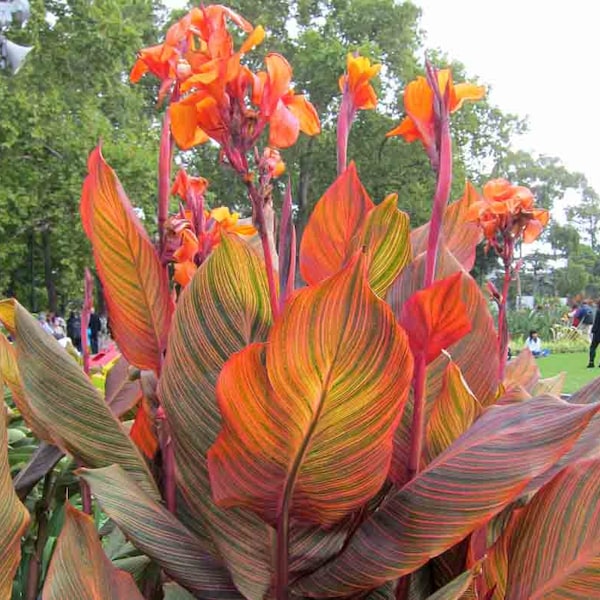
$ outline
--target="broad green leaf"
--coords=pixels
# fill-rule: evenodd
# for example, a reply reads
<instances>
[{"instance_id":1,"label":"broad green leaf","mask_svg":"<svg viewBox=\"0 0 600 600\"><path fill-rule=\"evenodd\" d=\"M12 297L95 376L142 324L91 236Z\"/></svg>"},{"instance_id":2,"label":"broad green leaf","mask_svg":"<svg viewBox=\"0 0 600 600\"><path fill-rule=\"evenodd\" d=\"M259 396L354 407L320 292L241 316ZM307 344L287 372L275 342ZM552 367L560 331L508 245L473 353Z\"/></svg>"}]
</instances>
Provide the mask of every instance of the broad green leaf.
<instances>
[{"instance_id":1,"label":"broad green leaf","mask_svg":"<svg viewBox=\"0 0 600 600\"><path fill-rule=\"evenodd\" d=\"M21 537L25 532L30 521L29 513L23 504L22 505L13 489L8 458L8 442L4 403L0 401L0 600L10 600L13 586L13 578L21 558Z\"/></svg>"},{"instance_id":2,"label":"broad green leaf","mask_svg":"<svg viewBox=\"0 0 600 600\"><path fill-rule=\"evenodd\" d=\"M347 259L352 255L352 249L364 248L368 265L367 276L370 286L378 296L383 297L389 287L404 268L410 261L412 257L409 233L409 215L397 209L397 194L391 194L367 214L363 227L348 251Z\"/></svg>"},{"instance_id":3,"label":"broad green leaf","mask_svg":"<svg viewBox=\"0 0 600 600\"><path fill-rule=\"evenodd\" d=\"M467 221L466 216L470 206L480 198L477 191L468 180L465 185L464 195L458 200L448 205L444 214L441 236L444 244L466 271L470 271L473 267L475 260L475 250L482 238L481 228L476 223ZM411 232L411 241L415 256L426 251L429 233L429 222Z\"/></svg>"},{"instance_id":4,"label":"broad green leaf","mask_svg":"<svg viewBox=\"0 0 600 600\"><path fill-rule=\"evenodd\" d=\"M63 600L67 599L88 600L143 600L143 595L139 592L131 575L114 567L103 550L92 518L74 508L71 504L67 503L65 521L54 551L42 593L42 600Z\"/></svg>"},{"instance_id":5,"label":"broad green leaf","mask_svg":"<svg viewBox=\"0 0 600 600\"><path fill-rule=\"evenodd\" d=\"M80 469L79 473L88 484L104 511L139 549L154 560L176 581L203 598L236 599L240 597L225 567L209 555L206 546L173 515L134 484L120 467L114 465L101 469Z\"/></svg>"},{"instance_id":6,"label":"broad green leaf","mask_svg":"<svg viewBox=\"0 0 600 600\"><path fill-rule=\"evenodd\" d=\"M108 165L98 147L90 153L88 161L88 175L83 185L80 209L84 229L92 245L97 271L102 283L111 322L111 332L121 351L130 363L140 368L159 372L162 354L166 344L172 309L167 273L160 260L152 243L136 215L115 173Z\"/></svg>"},{"instance_id":7,"label":"broad green leaf","mask_svg":"<svg viewBox=\"0 0 600 600\"><path fill-rule=\"evenodd\" d=\"M348 260L353 240L362 230L367 216L374 206L358 177L355 165L352 161L348 167L327 190L315 206L305 228L300 245L299 264L302 277L310 285L316 284L340 271Z\"/></svg>"},{"instance_id":8,"label":"broad green leaf","mask_svg":"<svg viewBox=\"0 0 600 600\"><path fill-rule=\"evenodd\" d=\"M186 522L201 537L218 550L232 572L236 585L250 599L262 598L271 581L270 528L255 515L242 509L224 510L216 506L212 499L206 457L219 432L221 421L215 394L215 385L221 369L230 356L255 341L262 341L266 338L271 320L266 274L261 259L237 237L225 236L206 262L202 264L178 300L162 375L159 382L158 393L171 427L180 486L194 519Z\"/></svg>"},{"instance_id":9,"label":"broad green leaf","mask_svg":"<svg viewBox=\"0 0 600 600\"><path fill-rule=\"evenodd\" d=\"M50 434L53 443L73 455L85 465L91 467L101 467L115 463L120 464L145 491L155 497L160 497L154 481L141 455L129 438L117 418L112 414L98 391L71 356L65 352L53 337L45 333L33 317L17 301L12 301L15 327L17 358L25 397L34 416Z\"/></svg>"},{"instance_id":10,"label":"broad green leaf","mask_svg":"<svg viewBox=\"0 0 600 600\"><path fill-rule=\"evenodd\" d=\"M517 516L514 522L506 532L508 553L506 597L510 598L584 600L600 597L600 508L597 501L600 496L600 458L571 464L539 491L532 500Z\"/></svg>"},{"instance_id":11,"label":"broad green leaf","mask_svg":"<svg viewBox=\"0 0 600 600\"><path fill-rule=\"evenodd\" d=\"M426 428L426 455L428 463L447 448L470 428L482 412L482 408L466 383L459 368L454 362L450 361L447 366L441 391L438 397L434 400L433 405Z\"/></svg>"},{"instance_id":12,"label":"broad green leaf","mask_svg":"<svg viewBox=\"0 0 600 600\"><path fill-rule=\"evenodd\" d=\"M474 425L405 486L393 494L385 504L360 526L340 556L315 573L307 576L298 583L298 591L316 597L340 596L371 588L414 571L433 557L440 554L486 523L519 495L528 482L546 470L571 448L600 405L572 405L551 397L540 397L524 403L490 407Z\"/></svg>"},{"instance_id":13,"label":"broad green leaf","mask_svg":"<svg viewBox=\"0 0 600 600\"><path fill-rule=\"evenodd\" d=\"M528 392L532 393L540 378L540 371L536 360L530 350L526 348L521 350L517 357L507 363L505 373L503 384L507 391L516 386L520 386Z\"/></svg>"},{"instance_id":14,"label":"broad green leaf","mask_svg":"<svg viewBox=\"0 0 600 600\"><path fill-rule=\"evenodd\" d=\"M412 360L406 335L397 324L389 307L372 292L367 282L364 256L359 255L342 271L319 285L305 288L296 294L272 329L265 344L254 344L232 357L224 367L217 385L217 395L224 426L209 454L209 468L214 499L223 507L245 506L275 526L282 506L289 506L289 518L330 527L374 496L386 479L391 457L393 434L407 397L412 375Z\"/></svg>"}]
</instances>

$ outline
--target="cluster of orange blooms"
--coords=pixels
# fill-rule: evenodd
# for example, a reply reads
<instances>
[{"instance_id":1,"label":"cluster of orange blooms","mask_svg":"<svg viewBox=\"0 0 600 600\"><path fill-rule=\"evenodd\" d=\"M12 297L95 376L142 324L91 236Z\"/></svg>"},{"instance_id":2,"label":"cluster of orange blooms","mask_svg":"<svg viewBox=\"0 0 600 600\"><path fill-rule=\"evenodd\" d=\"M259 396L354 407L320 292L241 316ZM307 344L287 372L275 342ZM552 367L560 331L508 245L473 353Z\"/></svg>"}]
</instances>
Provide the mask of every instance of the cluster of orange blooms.
<instances>
[{"instance_id":1,"label":"cluster of orange blooms","mask_svg":"<svg viewBox=\"0 0 600 600\"><path fill-rule=\"evenodd\" d=\"M171 132L179 147L185 150L211 139L219 143L230 164L240 173L248 176L247 155L268 125L268 147L264 150L261 163L271 177L279 177L286 169L276 148L287 148L295 143L300 131L312 136L320 133L320 123L315 109L305 96L295 94L291 86L292 70L284 56L272 53L265 57L266 70L255 73L242 63L243 56L263 41L265 33L261 26L255 27L231 10L220 4L193 9L169 29L163 44L143 49L129 76L134 83L149 71L161 80L159 101L168 95ZM204 193L205 180L179 176L173 189L189 206L170 221L170 231L178 236L179 248L171 255L176 261L176 280L183 285L188 282L199 261L218 241L222 230L233 231L241 235L255 234L253 226L239 224L239 215L224 207L209 211L190 208L193 197ZM522 237L525 243L536 240L549 219L548 211L534 208L534 199L530 190L497 178L484 186L482 198L470 208L468 219L479 223L490 246L500 249L499 240L502 236ZM443 97L449 113L456 112L466 100L479 100L485 95L485 88L467 83L454 84L450 68L432 72L433 81L437 78L437 92L425 77L418 77L407 85L404 94L405 119L386 136L401 136L408 142L420 140L430 157L436 152L436 92ZM356 109L375 109L378 99L370 81L379 73L381 66L355 54L348 54L346 72L338 81L348 115L338 126L348 131ZM230 21L248 36L236 51L227 27Z\"/></svg>"},{"instance_id":2,"label":"cluster of orange blooms","mask_svg":"<svg viewBox=\"0 0 600 600\"><path fill-rule=\"evenodd\" d=\"M170 218L167 225L167 257L175 262L174 269L174 280L183 287L188 284L203 259L220 243L222 234L226 232L244 236L252 236L256 234L256 230L252 224L240 219L240 215L223 206L210 210L204 209L204 194L208 185L206 179L199 177L190 177L184 170L180 170L175 180L171 193L180 197L184 204L179 214Z\"/></svg>"},{"instance_id":3,"label":"cluster of orange blooms","mask_svg":"<svg viewBox=\"0 0 600 600\"><path fill-rule=\"evenodd\" d=\"M170 116L172 133L180 149L188 149L211 138L220 144L234 168L238 167L237 160L244 161L246 152L252 148L267 125L269 129L268 144L275 148L285 148L294 144L300 131L312 136L320 132L319 118L312 104L302 95L295 94L291 85L292 69L284 57L273 52L265 57L266 70L255 73L241 62L244 55L263 41L265 33L261 26L253 28L251 24L228 8L218 5L210 5L192 10L169 29L164 43L142 50L129 76L134 83L149 71L161 79L160 99L171 93ZM227 26L229 20L248 35L237 52Z\"/></svg>"},{"instance_id":4,"label":"cluster of orange blooms","mask_svg":"<svg viewBox=\"0 0 600 600\"><path fill-rule=\"evenodd\" d=\"M484 185L482 199L472 204L467 215L467 219L479 223L488 242L488 246L498 246L498 235L503 236L507 235L515 239L522 236L523 242L530 243L536 240L549 220L549 214L547 210L534 207L534 197L531 191L526 187L514 185L504 179L494 179Z\"/></svg>"}]
</instances>

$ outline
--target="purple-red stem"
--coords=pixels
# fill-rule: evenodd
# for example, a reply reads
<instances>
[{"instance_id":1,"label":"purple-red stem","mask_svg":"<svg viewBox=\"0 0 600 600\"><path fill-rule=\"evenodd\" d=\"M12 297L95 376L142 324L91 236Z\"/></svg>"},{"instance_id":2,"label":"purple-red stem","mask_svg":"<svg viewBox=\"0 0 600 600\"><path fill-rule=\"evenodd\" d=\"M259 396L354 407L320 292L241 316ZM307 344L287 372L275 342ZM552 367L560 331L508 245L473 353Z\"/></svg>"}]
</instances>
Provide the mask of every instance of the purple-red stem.
<instances>
[{"instance_id":1,"label":"purple-red stem","mask_svg":"<svg viewBox=\"0 0 600 600\"><path fill-rule=\"evenodd\" d=\"M161 136L159 156L158 181L158 212L157 216L158 220L159 252L159 256L162 256L164 240L164 230L166 221L168 217L169 198L171 177L171 166L172 144L170 128L170 114L168 108L164 115Z\"/></svg>"},{"instance_id":2,"label":"purple-red stem","mask_svg":"<svg viewBox=\"0 0 600 600\"><path fill-rule=\"evenodd\" d=\"M440 153L439 168L430 224L427 249L426 267L423 285L424 289L428 287L434 282L444 213L448 202L452 179L452 151L448 113L443 111L441 119Z\"/></svg>"},{"instance_id":3,"label":"purple-red stem","mask_svg":"<svg viewBox=\"0 0 600 600\"><path fill-rule=\"evenodd\" d=\"M343 92L342 99L338 117L337 130L337 173L339 177L347 168L347 150L349 135L355 111L353 109L351 101L348 96L347 90Z\"/></svg>"},{"instance_id":4,"label":"purple-red stem","mask_svg":"<svg viewBox=\"0 0 600 600\"><path fill-rule=\"evenodd\" d=\"M511 279L511 259L507 256L505 250L504 265L504 277L501 297L499 305L498 320L498 338L499 360L499 369L498 373L499 381L503 382L508 355L508 329L506 315L506 310Z\"/></svg>"},{"instance_id":5,"label":"purple-red stem","mask_svg":"<svg viewBox=\"0 0 600 600\"><path fill-rule=\"evenodd\" d=\"M161 405L157 411L157 419L160 423L159 438L161 449L163 468L163 494L167 509L174 514L176 510L176 491L175 468L175 461L172 438L169 425L164 410Z\"/></svg>"},{"instance_id":6,"label":"purple-red stem","mask_svg":"<svg viewBox=\"0 0 600 600\"><path fill-rule=\"evenodd\" d=\"M441 107L439 119L440 145L436 190L433 203L432 215L430 223L426 259L426 265L423 283L423 288L430 287L434 283L444 213L448 202L452 178L452 150L449 126L449 113L447 107L447 97L440 103ZM425 430L425 397L426 365L424 356L416 356L414 376L413 419L411 431L411 442L408 467L409 479L413 478L419 471Z\"/></svg>"},{"instance_id":7,"label":"purple-red stem","mask_svg":"<svg viewBox=\"0 0 600 600\"><path fill-rule=\"evenodd\" d=\"M422 354L415 357L414 371L413 376L413 410L411 446L408 462L408 481L412 479L419 473L423 445L425 416L424 412L426 380L426 362L425 355Z\"/></svg>"},{"instance_id":8,"label":"purple-red stem","mask_svg":"<svg viewBox=\"0 0 600 600\"><path fill-rule=\"evenodd\" d=\"M278 291L270 245L266 225L263 202L261 195L251 181L247 180L247 188L252 202L254 219L260 238L264 256L269 292L270 303L274 319L279 314Z\"/></svg>"}]
</instances>

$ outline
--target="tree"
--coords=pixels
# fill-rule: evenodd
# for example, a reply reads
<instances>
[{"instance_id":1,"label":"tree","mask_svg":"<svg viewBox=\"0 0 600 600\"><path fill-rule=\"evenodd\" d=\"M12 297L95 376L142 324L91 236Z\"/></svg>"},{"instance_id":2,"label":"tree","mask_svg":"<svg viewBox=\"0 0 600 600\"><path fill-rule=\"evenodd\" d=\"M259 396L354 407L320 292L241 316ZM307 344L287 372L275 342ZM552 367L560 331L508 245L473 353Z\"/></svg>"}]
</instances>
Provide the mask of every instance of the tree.
<instances>
[{"instance_id":1,"label":"tree","mask_svg":"<svg viewBox=\"0 0 600 600\"><path fill-rule=\"evenodd\" d=\"M552 222L548 231L547 240L551 245L556 259L559 256L566 258L577 252L580 242L580 235L576 228L570 225L561 225L556 222Z\"/></svg>"},{"instance_id":2,"label":"tree","mask_svg":"<svg viewBox=\"0 0 600 600\"><path fill-rule=\"evenodd\" d=\"M0 245L0 294L18 295L33 311L45 306L54 311L80 296L83 267L92 261L79 222L78 204L88 152L100 140L135 203L148 208L154 203L155 187L153 172L156 161L156 129L151 126L155 117L148 109L145 90L126 85L126 77L136 52L153 33L155 4L150 0L134 2L124 0L37 0L31 3L32 16L26 28L11 35L17 41L35 46L17 77L1 76L0 99L4 108L0 120L0 170L3 174L3 184L0 190L0 239L11 241Z\"/></svg>"},{"instance_id":3,"label":"tree","mask_svg":"<svg viewBox=\"0 0 600 600\"><path fill-rule=\"evenodd\" d=\"M576 205L570 208L567 213L569 220L579 226L585 235L594 251L598 251L598 229L600 225L600 198L595 190L588 184L586 179L582 178L580 185L581 201Z\"/></svg>"}]
</instances>

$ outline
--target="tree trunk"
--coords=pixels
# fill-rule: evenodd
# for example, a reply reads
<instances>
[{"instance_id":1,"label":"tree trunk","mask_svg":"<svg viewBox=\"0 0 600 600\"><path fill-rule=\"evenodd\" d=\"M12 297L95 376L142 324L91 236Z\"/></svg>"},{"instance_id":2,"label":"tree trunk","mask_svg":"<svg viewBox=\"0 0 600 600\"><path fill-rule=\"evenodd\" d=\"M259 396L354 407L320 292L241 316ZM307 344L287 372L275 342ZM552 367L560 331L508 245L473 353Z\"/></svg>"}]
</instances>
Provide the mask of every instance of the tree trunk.
<instances>
[{"instance_id":1,"label":"tree trunk","mask_svg":"<svg viewBox=\"0 0 600 600\"><path fill-rule=\"evenodd\" d=\"M52 263L50 239L50 234L51 232L49 224L45 224L41 229L44 266L44 271L45 283L48 299L48 310L52 313L56 314L57 310L57 297L56 288L53 277L52 268Z\"/></svg>"}]
</instances>

